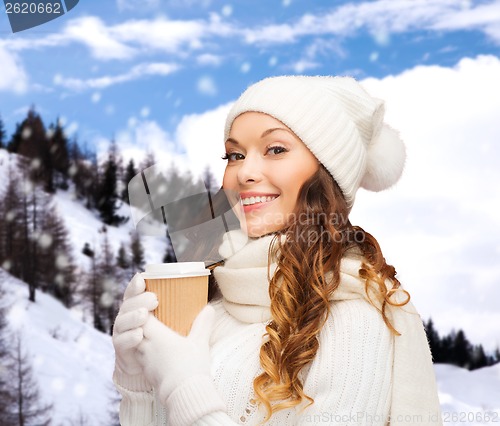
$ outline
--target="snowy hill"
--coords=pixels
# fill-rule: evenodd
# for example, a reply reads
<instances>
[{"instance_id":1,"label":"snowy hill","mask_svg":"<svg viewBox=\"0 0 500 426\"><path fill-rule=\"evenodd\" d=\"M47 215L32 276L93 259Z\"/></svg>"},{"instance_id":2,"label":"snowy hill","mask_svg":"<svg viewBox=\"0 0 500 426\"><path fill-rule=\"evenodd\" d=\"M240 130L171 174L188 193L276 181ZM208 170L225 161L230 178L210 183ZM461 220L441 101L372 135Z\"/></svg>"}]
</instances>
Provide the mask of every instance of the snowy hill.
<instances>
[{"instance_id":1,"label":"snowy hill","mask_svg":"<svg viewBox=\"0 0 500 426\"><path fill-rule=\"evenodd\" d=\"M80 312L67 310L61 303L48 295L38 292L35 303L28 302L28 289L26 284L0 269L0 279L6 294L7 304L11 306L8 314L8 318L12 331L20 333L24 348L27 352L35 373L44 402L53 404L54 408L52 417L55 426L65 426L79 423L80 418L87 418L86 424L94 426L109 426L109 414L118 397L111 380L114 361L114 353L110 336L100 333L88 324L82 322Z\"/></svg>"},{"instance_id":2,"label":"snowy hill","mask_svg":"<svg viewBox=\"0 0 500 426\"><path fill-rule=\"evenodd\" d=\"M446 364L436 364L435 368L443 417L443 424L448 425L473 425L500 424L500 364L487 367L472 371Z\"/></svg>"}]
</instances>

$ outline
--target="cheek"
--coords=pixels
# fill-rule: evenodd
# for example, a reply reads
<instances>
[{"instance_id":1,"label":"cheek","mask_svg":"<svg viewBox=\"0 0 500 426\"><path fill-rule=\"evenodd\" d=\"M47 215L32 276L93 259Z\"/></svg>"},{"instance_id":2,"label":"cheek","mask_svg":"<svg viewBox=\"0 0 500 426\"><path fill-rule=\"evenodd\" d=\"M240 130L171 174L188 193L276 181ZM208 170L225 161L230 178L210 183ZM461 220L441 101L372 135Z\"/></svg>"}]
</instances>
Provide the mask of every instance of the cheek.
<instances>
[{"instance_id":1,"label":"cheek","mask_svg":"<svg viewBox=\"0 0 500 426\"><path fill-rule=\"evenodd\" d=\"M231 170L232 169L226 168L224 174L222 184L224 188L228 189L235 188L237 183L235 177L235 173Z\"/></svg>"}]
</instances>

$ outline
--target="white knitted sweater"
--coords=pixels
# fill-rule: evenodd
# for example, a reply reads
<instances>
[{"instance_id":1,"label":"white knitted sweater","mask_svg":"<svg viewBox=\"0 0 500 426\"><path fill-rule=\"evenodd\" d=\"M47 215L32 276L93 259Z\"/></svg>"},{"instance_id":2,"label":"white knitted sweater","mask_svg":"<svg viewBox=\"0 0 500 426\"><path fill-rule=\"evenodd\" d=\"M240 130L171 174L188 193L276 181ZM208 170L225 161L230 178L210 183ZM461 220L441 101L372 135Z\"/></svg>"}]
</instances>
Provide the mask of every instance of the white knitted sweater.
<instances>
[{"instance_id":1,"label":"white knitted sweater","mask_svg":"<svg viewBox=\"0 0 500 426\"><path fill-rule=\"evenodd\" d=\"M437 390L430 352L420 317L410 302L403 309L388 307L390 321L402 335L393 336L383 321L381 314L365 298L364 282L358 276L361 260L355 257L343 258L341 266L341 284L332 298L331 312L319 335L319 349L314 359L301 373L305 393L314 399L314 404L302 411L303 405L274 413L267 425L308 425L313 424L368 425L393 425L442 425ZM222 398L227 408L223 411L210 412L191 423L198 426L258 425L264 418L265 410L255 404L252 380L262 372L259 359L259 352L267 321L271 319L267 274L267 252L272 236L255 239L243 249L227 260L224 267L217 267L214 273L222 293L222 298L212 302L216 312L216 321L210 339L212 377L219 395L203 392L203 383L177 400L185 411L191 407L210 406L210 399ZM115 382L123 397L120 410L121 426L157 426L186 424L186 418L167 412L151 392L133 392L137 385L125 377L115 378ZM276 266L272 264L271 274Z\"/></svg>"}]
</instances>

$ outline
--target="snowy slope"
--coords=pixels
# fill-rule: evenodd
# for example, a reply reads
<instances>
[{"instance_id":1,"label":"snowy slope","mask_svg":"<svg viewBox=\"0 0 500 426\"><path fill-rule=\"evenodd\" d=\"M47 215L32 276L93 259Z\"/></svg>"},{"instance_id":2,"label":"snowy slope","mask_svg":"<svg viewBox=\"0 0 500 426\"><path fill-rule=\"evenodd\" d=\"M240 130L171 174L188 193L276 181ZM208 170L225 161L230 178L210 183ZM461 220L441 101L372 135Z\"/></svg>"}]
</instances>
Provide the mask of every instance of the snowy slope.
<instances>
[{"instance_id":1,"label":"snowy slope","mask_svg":"<svg viewBox=\"0 0 500 426\"><path fill-rule=\"evenodd\" d=\"M484 426L485 424L500 425L500 364L487 367L472 371L446 364L436 364L435 366L444 425L479 425Z\"/></svg>"},{"instance_id":2,"label":"snowy slope","mask_svg":"<svg viewBox=\"0 0 500 426\"><path fill-rule=\"evenodd\" d=\"M20 333L24 347L30 357L43 400L54 405L53 416L54 426L66 426L73 423L78 424L81 416L87 418L87 424L94 426L109 426L109 412L116 407L117 395L111 380L114 361L114 353L110 336L101 333L82 321L78 312L71 312L50 296L37 291L35 303L28 302L28 286L0 268L0 279L6 294L7 303L11 306L8 314L8 318L12 331Z\"/></svg>"}]
</instances>

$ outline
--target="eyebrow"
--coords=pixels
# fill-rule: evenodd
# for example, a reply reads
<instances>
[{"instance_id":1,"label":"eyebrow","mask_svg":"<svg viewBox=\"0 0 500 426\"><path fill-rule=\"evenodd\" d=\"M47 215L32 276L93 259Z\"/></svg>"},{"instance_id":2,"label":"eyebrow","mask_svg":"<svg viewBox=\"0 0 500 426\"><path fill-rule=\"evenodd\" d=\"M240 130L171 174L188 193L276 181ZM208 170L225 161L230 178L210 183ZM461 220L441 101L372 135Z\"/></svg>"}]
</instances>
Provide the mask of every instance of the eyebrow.
<instances>
[{"instance_id":1,"label":"eyebrow","mask_svg":"<svg viewBox=\"0 0 500 426\"><path fill-rule=\"evenodd\" d=\"M260 138L262 139L270 134L275 131L280 130L286 131L293 135L295 134L287 128L280 127L278 128L272 128L265 130L262 134ZM237 145L239 145L239 142L233 138L229 137L226 141L226 143L231 143Z\"/></svg>"}]
</instances>

